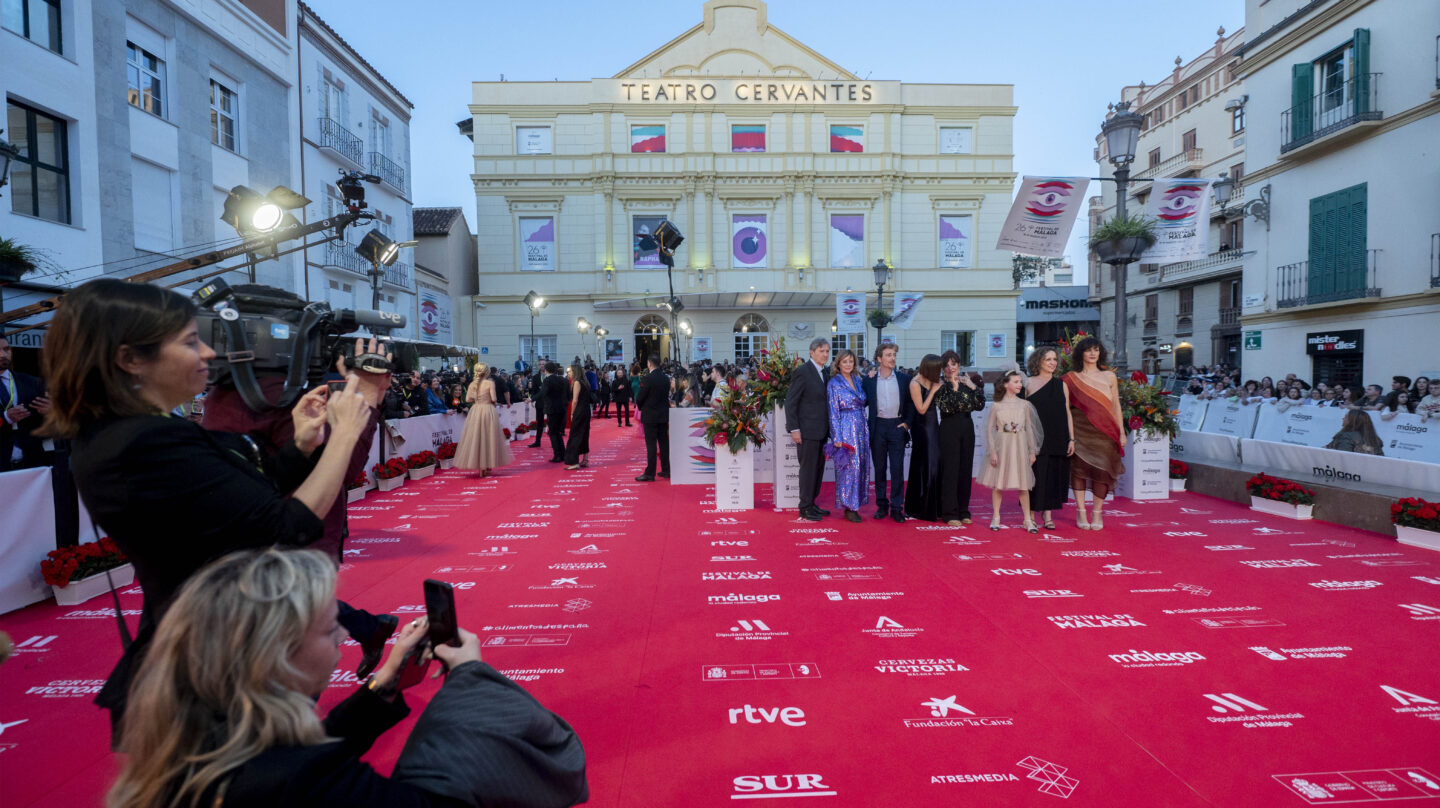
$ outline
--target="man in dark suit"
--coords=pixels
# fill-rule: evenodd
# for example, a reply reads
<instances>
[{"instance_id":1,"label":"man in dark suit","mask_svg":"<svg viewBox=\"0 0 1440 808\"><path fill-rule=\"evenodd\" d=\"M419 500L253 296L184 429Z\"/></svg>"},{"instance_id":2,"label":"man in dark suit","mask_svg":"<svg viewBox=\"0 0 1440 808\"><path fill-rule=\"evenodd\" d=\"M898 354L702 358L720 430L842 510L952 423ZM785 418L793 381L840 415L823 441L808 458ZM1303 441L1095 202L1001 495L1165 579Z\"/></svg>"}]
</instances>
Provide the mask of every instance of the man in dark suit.
<instances>
[{"instance_id":1,"label":"man in dark suit","mask_svg":"<svg viewBox=\"0 0 1440 808\"><path fill-rule=\"evenodd\" d=\"M636 405L639 411L646 445L647 464L642 475L635 477L636 481L646 482L655 481L657 453L659 458L660 477L667 478L671 476L670 471L668 429L669 413L669 378L660 370L661 360L657 354L651 354L648 358L649 372L641 382L636 398Z\"/></svg>"},{"instance_id":2,"label":"man in dark suit","mask_svg":"<svg viewBox=\"0 0 1440 808\"><path fill-rule=\"evenodd\" d=\"M546 431L546 405L543 395L543 387L547 374L548 364L540 361L537 365L538 372L530 378L528 389L529 396L534 405L536 428L534 441L527 445L531 448L540 448L542 444L542 437Z\"/></svg>"},{"instance_id":3,"label":"man in dark suit","mask_svg":"<svg viewBox=\"0 0 1440 808\"><path fill-rule=\"evenodd\" d=\"M564 441L567 417L569 385L565 381L558 363L550 362L547 366L548 374L542 385L542 395L546 412L548 430L552 451L552 457L549 462L563 462L565 451Z\"/></svg>"},{"instance_id":4,"label":"man in dark suit","mask_svg":"<svg viewBox=\"0 0 1440 808\"><path fill-rule=\"evenodd\" d=\"M816 338L809 345L809 361L804 362L791 373L791 383L785 401L786 420L792 440L798 449L800 467L799 476L799 516L812 521L818 521L830 512L814 504L821 487L824 464L824 445L829 436L829 415L827 395L828 372L826 368L830 355L830 342L824 338Z\"/></svg>"},{"instance_id":5,"label":"man in dark suit","mask_svg":"<svg viewBox=\"0 0 1440 808\"><path fill-rule=\"evenodd\" d=\"M12 370L12 352L8 339L0 335L0 414L0 471L46 465L45 451L41 440L31 433L40 425L50 405L42 380L27 374L17 373Z\"/></svg>"},{"instance_id":6,"label":"man in dark suit","mask_svg":"<svg viewBox=\"0 0 1440 808\"><path fill-rule=\"evenodd\" d=\"M904 450L909 438L909 424L915 413L914 404L908 389L911 377L896 370L897 345L886 342L877 347L874 358L878 366L877 375L864 378L862 384L868 404L868 422L874 473L876 501L878 508L874 518L883 519L889 514L895 522L906 522L904 508ZM887 498L887 466L890 484Z\"/></svg>"}]
</instances>

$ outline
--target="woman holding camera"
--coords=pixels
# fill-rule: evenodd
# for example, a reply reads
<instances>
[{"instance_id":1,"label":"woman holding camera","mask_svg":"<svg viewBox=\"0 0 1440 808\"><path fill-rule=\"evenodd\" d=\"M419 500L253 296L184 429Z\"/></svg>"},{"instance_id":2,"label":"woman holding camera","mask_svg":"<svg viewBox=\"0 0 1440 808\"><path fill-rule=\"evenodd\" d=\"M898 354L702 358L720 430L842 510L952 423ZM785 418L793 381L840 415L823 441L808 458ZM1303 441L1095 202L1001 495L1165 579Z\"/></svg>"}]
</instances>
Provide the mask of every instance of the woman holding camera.
<instances>
[{"instance_id":1,"label":"woman holding camera","mask_svg":"<svg viewBox=\"0 0 1440 808\"><path fill-rule=\"evenodd\" d=\"M461 646L440 645L432 650L450 672L418 720L390 777L383 777L360 759L376 739L410 713L400 689L407 655L427 638L424 618L406 625L376 676L319 719L314 704L328 685L340 653L335 601L336 567L318 552L271 549L235 552L201 569L184 585L157 631L145 668L134 682L132 715L124 730L126 764L108 794L109 807L204 806L279 808L342 805L348 808L481 805L568 806L588 799L584 752L572 729L516 684L481 661L478 637L460 628Z\"/></svg>"},{"instance_id":2,"label":"woman holding camera","mask_svg":"<svg viewBox=\"0 0 1440 808\"><path fill-rule=\"evenodd\" d=\"M71 438L74 481L91 516L106 530L133 564L145 594L138 632L95 701L112 712L112 721L118 728L130 679L176 590L206 563L233 550L277 544L307 545L323 537L323 518L339 495L351 453L388 383L388 374L349 374L343 393L328 397L324 385L302 396L293 409L294 439L275 454L267 457L247 435L209 431L170 412L206 389L209 361L216 355L197 333L196 306L182 294L148 284L101 278L66 294L51 323L43 359L53 405L43 428L49 436ZM327 427L335 451L323 451Z\"/></svg>"}]
</instances>

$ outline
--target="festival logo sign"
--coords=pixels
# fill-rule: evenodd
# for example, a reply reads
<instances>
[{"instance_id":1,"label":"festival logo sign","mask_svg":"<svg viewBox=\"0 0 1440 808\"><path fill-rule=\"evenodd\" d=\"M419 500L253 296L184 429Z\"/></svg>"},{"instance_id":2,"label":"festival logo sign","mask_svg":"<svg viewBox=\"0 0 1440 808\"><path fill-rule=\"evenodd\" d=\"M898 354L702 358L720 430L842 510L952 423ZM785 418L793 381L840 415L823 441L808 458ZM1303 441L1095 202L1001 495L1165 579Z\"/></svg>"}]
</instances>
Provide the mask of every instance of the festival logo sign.
<instances>
[{"instance_id":1,"label":"festival logo sign","mask_svg":"<svg viewBox=\"0 0 1440 808\"><path fill-rule=\"evenodd\" d=\"M1155 220L1156 243L1142 254L1140 261L1146 263L1164 263L1205 258L1208 254L1208 243L1210 211L1210 187L1212 179L1156 179L1144 214Z\"/></svg>"},{"instance_id":2,"label":"festival logo sign","mask_svg":"<svg viewBox=\"0 0 1440 808\"><path fill-rule=\"evenodd\" d=\"M768 268L767 214L733 214L732 219L732 266L739 268Z\"/></svg>"},{"instance_id":3,"label":"festival logo sign","mask_svg":"<svg viewBox=\"0 0 1440 808\"><path fill-rule=\"evenodd\" d=\"M766 129L764 124L753 125L749 124L733 124L731 128L731 139L732 153L753 153L766 151Z\"/></svg>"},{"instance_id":4,"label":"festival logo sign","mask_svg":"<svg viewBox=\"0 0 1440 808\"><path fill-rule=\"evenodd\" d=\"M631 125L631 153L664 153L666 149L666 131L664 125Z\"/></svg>"},{"instance_id":5,"label":"festival logo sign","mask_svg":"<svg viewBox=\"0 0 1440 808\"><path fill-rule=\"evenodd\" d=\"M891 325L897 329L908 330L912 325L919 306L924 299L924 293L897 293L894 299L893 312Z\"/></svg>"},{"instance_id":6,"label":"festival logo sign","mask_svg":"<svg viewBox=\"0 0 1440 808\"><path fill-rule=\"evenodd\" d=\"M865 218L863 214L830 214L830 267L835 268L858 268L866 266L864 235Z\"/></svg>"},{"instance_id":7,"label":"festival logo sign","mask_svg":"<svg viewBox=\"0 0 1440 808\"><path fill-rule=\"evenodd\" d=\"M637 269L652 269L662 267L657 245L654 239L650 237L667 217L660 216L633 216L631 233L634 234L634 244L632 254L632 266Z\"/></svg>"},{"instance_id":8,"label":"festival logo sign","mask_svg":"<svg viewBox=\"0 0 1440 808\"><path fill-rule=\"evenodd\" d=\"M836 329L838 334L845 334L864 333L866 327L864 309L865 296L861 294L849 293L841 293L836 295Z\"/></svg>"},{"instance_id":9,"label":"festival logo sign","mask_svg":"<svg viewBox=\"0 0 1440 808\"><path fill-rule=\"evenodd\" d=\"M1045 177L1025 176L998 240L996 248L1045 257L1063 257L1066 244L1085 197L1089 182L1087 178Z\"/></svg>"},{"instance_id":10,"label":"festival logo sign","mask_svg":"<svg viewBox=\"0 0 1440 808\"><path fill-rule=\"evenodd\" d=\"M955 268L967 268L972 266L971 247L970 249L973 217L969 215L940 215L938 227L938 242L939 266Z\"/></svg>"},{"instance_id":11,"label":"festival logo sign","mask_svg":"<svg viewBox=\"0 0 1440 808\"><path fill-rule=\"evenodd\" d=\"M830 125L830 153L862 153L864 149L864 130L862 126L844 125Z\"/></svg>"},{"instance_id":12,"label":"festival logo sign","mask_svg":"<svg viewBox=\"0 0 1440 808\"><path fill-rule=\"evenodd\" d=\"M519 220L520 238L522 245L521 269L531 271L552 271L556 269L555 260L555 234L553 217L523 217Z\"/></svg>"}]
</instances>

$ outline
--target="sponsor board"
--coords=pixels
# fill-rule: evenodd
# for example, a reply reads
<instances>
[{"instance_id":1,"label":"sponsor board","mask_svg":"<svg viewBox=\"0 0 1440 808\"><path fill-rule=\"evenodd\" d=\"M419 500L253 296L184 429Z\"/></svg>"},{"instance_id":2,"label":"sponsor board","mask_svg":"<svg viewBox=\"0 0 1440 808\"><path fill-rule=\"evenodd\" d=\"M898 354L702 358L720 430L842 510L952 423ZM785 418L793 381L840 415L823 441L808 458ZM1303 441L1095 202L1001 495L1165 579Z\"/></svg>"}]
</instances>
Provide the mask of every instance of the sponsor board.
<instances>
[{"instance_id":1,"label":"sponsor board","mask_svg":"<svg viewBox=\"0 0 1440 808\"><path fill-rule=\"evenodd\" d=\"M1376 802L1425 797L1440 798L1440 777L1422 768L1399 768L1272 775L1272 779L1311 805Z\"/></svg>"},{"instance_id":2,"label":"sponsor board","mask_svg":"<svg viewBox=\"0 0 1440 808\"><path fill-rule=\"evenodd\" d=\"M886 616L882 615L877 618L874 628L864 629L862 633L873 637L886 638L912 638L923 632L924 628L906 626Z\"/></svg>"},{"instance_id":3,"label":"sponsor board","mask_svg":"<svg viewBox=\"0 0 1440 808\"><path fill-rule=\"evenodd\" d=\"M1199 661L1203 661L1207 658L1198 652L1187 652L1181 651L1163 652L1141 651L1130 649L1126 652L1107 655L1110 660L1125 668L1181 667Z\"/></svg>"},{"instance_id":4,"label":"sponsor board","mask_svg":"<svg viewBox=\"0 0 1440 808\"><path fill-rule=\"evenodd\" d=\"M574 555L596 555L608 552L608 549L602 549L593 543L579 548L568 550L567 553Z\"/></svg>"},{"instance_id":5,"label":"sponsor board","mask_svg":"<svg viewBox=\"0 0 1440 808\"><path fill-rule=\"evenodd\" d=\"M796 797L814 797L835 796L839 793L823 781L823 774L765 774L761 775L742 775L732 779L731 800Z\"/></svg>"},{"instance_id":6,"label":"sponsor board","mask_svg":"<svg viewBox=\"0 0 1440 808\"><path fill-rule=\"evenodd\" d=\"M754 571L701 572L701 582L716 581L742 581L773 580L771 571Z\"/></svg>"},{"instance_id":7,"label":"sponsor board","mask_svg":"<svg viewBox=\"0 0 1440 808\"><path fill-rule=\"evenodd\" d=\"M1068 799L1079 785L1079 780L1068 775L1068 768L1030 755L1016 763L1016 767L1027 779L1038 783L1037 790L1050 796ZM968 772L962 773L930 775L931 785L942 785L946 784L967 785L1023 783L1014 772ZM1002 801L991 801L991 804L1010 804L1012 800L1007 799Z\"/></svg>"},{"instance_id":8,"label":"sponsor board","mask_svg":"<svg viewBox=\"0 0 1440 808\"><path fill-rule=\"evenodd\" d=\"M741 707L727 709L728 722L733 725L742 723L755 724L780 724L792 727L803 727L808 723L803 709L796 707L758 707L746 704Z\"/></svg>"},{"instance_id":9,"label":"sponsor board","mask_svg":"<svg viewBox=\"0 0 1440 808\"><path fill-rule=\"evenodd\" d=\"M730 593L723 595L708 595L706 601L708 605L752 605L770 602L777 602L781 600L781 594L752 594Z\"/></svg>"},{"instance_id":10,"label":"sponsor board","mask_svg":"<svg viewBox=\"0 0 1440 808\"><path fill-rule=\"evenodd\" d=\"M822 678L816 663L790 662L792 663L728 664L710 664L702 667L702 680L708 682L751 681L807 679Z\"/></svg>"},{"instance_id":11,"label":"sponsor board","mask_svg":"<svg viewBox=\"0 0 1440 808\"><path fill-rule=\"evenodd\" d=\"M769 640L779 637L788 637L790 632L772 629L765 621L753 618L746 620L738 620L725 632L716 632L715 637L724 639L745 640Z\"/></svg>"}]
</instances>

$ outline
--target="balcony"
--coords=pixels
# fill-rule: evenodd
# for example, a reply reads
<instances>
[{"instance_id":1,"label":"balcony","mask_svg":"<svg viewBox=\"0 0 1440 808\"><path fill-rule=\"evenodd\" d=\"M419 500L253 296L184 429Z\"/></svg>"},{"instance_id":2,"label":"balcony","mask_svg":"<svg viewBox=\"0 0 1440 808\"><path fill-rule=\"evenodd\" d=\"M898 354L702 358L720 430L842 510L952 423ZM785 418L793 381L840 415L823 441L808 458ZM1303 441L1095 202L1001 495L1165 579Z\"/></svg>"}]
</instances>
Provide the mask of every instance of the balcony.
<instances>
[{"instance_id":1,"label":"balcony","mask_svg":"<svg viewBox=\"0 0 1440 808\"><path fill-rule=\"evenodd\" d=\"M1219 310L1219 318L1218 325L1223 326L1235 326L1240 323L1241 307L1221 307Z\"/></svg>"},{"instance_id":2,"label":"balcony","mask_svg":"<svg viewBox=\"0 0 1440 808\"><path fill-rule=\"evenodd\" d=\"M1282 112L1282 136L1281 155L1364 121L1378 121L1384 117L1379 108L1379 93L1380 73L1364 74L1327 88L1320 93L1289 109Z\"/></svg>"},{"instance_id":3,"label":"balcony","mask_svg":"<svg viewBox=\"0 0 1440 808\"><path fill-rule=\"evenodd\" d=\"M1203 156L1203 148L1192 148L1178 153L1162 161L1154 167L1138 171L1134 174L1134 179L1165 177L1177 176L1186 171L1199 171L1204 167Z\"/></svg>"},{"instance_id":4,"label":"balcony","mask_svg":"<svg viewBox=\"0 0 1440 808\"><path fill-rule=\"evenodd\" d=\"M318 133L318 145L322 148L328 149L345 158L358 167L363 166L363 144L361 139L344 128L336 121L323 117L319 120Z\"/></svg>"},{"instance_id":5,"label":"balcony","mask_svg":"<svg viewBox=\"0 0 1440 808\"><path fill-rule=\"evenodd\" d=\"M1160 267L1160 283L1180 281L1194 282L1211 276L1215 276L1242 269L1244 257L1255 252L1233 249L1212 253L1203 259L1166 264Z\"/></svg>"},{"instance_id":6,"label":"balcony","mask_svg":"<svg viewBox=\"0 0 1440 808\"><path fill-rule=\"evenodd\" d=\"M324 265L330 267L341 269L362 277L367 277L369 266L354 251L354 246L342 240L327 243L325 249Z\"/></svg>"},{"instance_id":7,"label":"balcony","mask_svg":"<svg viewBox=\"0 0 1440 808\"><path fill-rule=\"evenodd\" d=\"M1277 267L1277 300L1278 308L1290 308L1350 300L1381 297L1381 290L1378 286L1378 249L1372 249L1347 261L1339 260L1329 272L1312 274L1309 260Z\"/></svg>"},{"instance_id":8,"label":"balcony","mask_svg":"<svg viewBox=\"0 0 1440 808\"><path fill-rule=\"evenodd\" d=\"M369 152L367 156L370 173L378 176L403 196L407 193L405 169L400 166L379 152Z\"/></svg>"},{"instance_id":9,"label":"balcony","mask_svg":"<svg viewBox=\"0 0 1440 808\"><path fill-rule=\"evenodd\" d=\"M390 266L382 268L382 278L384 282L410 291L414 287L413 276L413 268L408 264L398 262Z\"/></svg>"}]
</instances>

